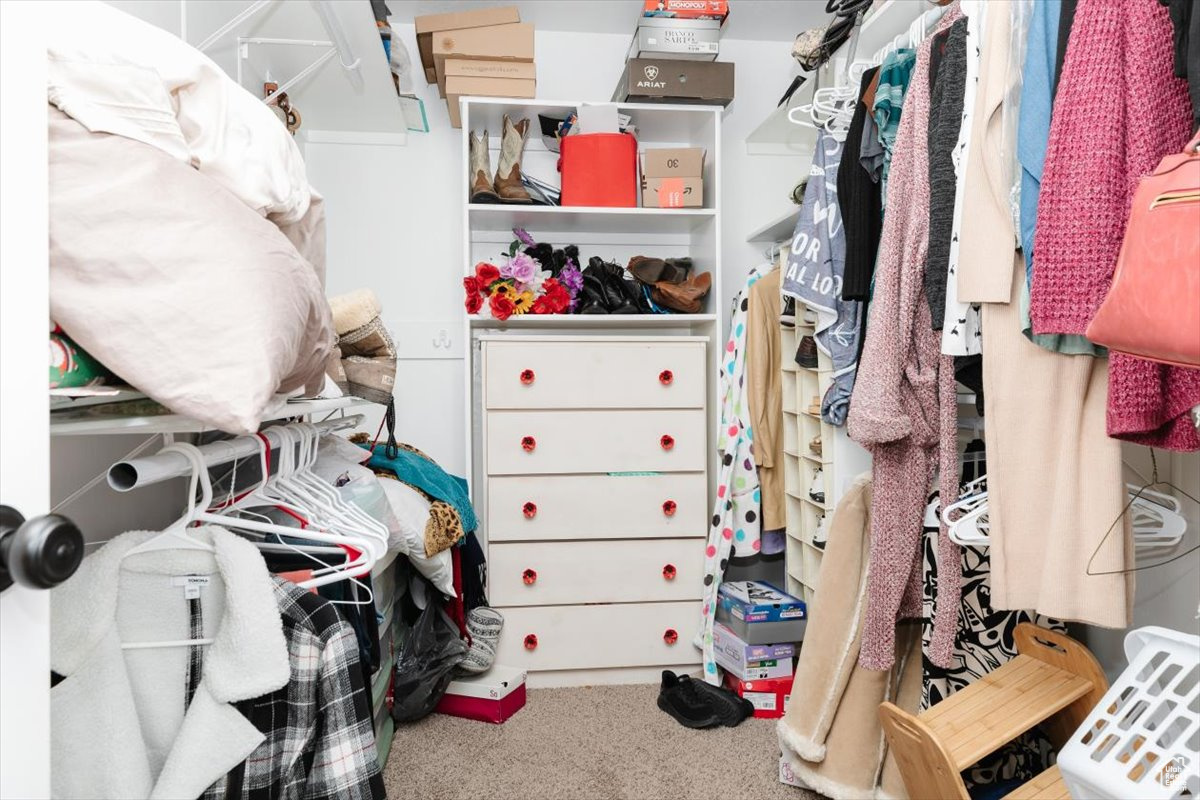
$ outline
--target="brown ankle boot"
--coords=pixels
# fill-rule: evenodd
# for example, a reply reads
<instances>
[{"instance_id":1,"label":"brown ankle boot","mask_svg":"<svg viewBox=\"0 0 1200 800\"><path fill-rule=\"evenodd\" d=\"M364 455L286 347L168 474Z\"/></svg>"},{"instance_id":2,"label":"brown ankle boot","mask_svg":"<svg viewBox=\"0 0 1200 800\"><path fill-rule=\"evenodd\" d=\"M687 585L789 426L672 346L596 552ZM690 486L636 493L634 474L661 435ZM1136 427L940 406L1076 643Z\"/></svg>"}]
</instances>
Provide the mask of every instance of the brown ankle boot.
<instances>
[{"instance_id":1,"label":"brown ankle boot","mask_svg":"<svg viewBox=\"0 0 1200 800\"><path fill-rule=\"evenodd\" d=\"M711 274L707 272L689 277L681 283L675 284L663 281L656 282L651 292L651 298L655 303L680 313L693 314L700 313L703 307L703 299L708 293L711 287Z\"/></svg>"},{"instance_id":2,"label":"brown ankle boot","mask_svg":"<svg viewBox=\"0 0 1200 800\"><path fill-rule=\"evenodd\" d=\"M506 114L503 119L503 130L497 171L494 183L500 202L531 204L532 200L522 184L520 162L529 125L529 119L523 119L514 125Z\"/></svg>"},{"instance_id":3,"label":"brown ankle boot","mask_svg":"<svg viewBox=\"0 0 1200 800\"><path fill-rule=\"evenodd\" d=\"M470 203L495 203L500 200L492 185L489 151L488 146L488 134L485 129L480 136L472 132L469 139L470 183Z\"/></svg>"}]
</instances>

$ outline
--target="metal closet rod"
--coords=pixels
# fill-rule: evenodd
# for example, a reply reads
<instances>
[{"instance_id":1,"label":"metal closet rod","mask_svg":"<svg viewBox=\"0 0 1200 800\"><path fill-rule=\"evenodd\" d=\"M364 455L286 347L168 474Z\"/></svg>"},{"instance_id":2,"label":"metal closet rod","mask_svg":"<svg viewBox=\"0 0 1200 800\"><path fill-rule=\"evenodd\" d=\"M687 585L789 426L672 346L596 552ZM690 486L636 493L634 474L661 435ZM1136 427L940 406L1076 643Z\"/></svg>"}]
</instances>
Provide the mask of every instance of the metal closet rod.
<instances>
[{"instance_id":1,"label":"metal closet rod","mask_svg":"<svg viewBox=\"0 0 1200 800\"><path fill-rule=\"evenodd\" d=\"M176 452L165 452L153 455L125 460L114 464L108 469L107 482L111 488L120 492L126 492L174 478L190 474L192 467L186 456ZM257 455L262 448L257 436L240 436L203 445L198 448L207 467L212 467ZM321 434L356 427L364 421L365 417L361 413L324 421L313 424ZM262 431L274 449L282 446L282 440L273 426Z\"/></svg>"}]
</instances>

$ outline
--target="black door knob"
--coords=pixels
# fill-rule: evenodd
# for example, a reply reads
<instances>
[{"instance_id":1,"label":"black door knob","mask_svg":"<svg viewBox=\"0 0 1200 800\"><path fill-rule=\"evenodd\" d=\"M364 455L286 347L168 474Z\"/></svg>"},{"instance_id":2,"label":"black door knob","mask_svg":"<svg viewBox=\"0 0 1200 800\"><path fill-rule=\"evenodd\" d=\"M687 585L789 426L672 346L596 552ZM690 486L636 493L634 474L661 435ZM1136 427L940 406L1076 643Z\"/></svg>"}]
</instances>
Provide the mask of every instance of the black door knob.
<instances>
[{"instance_id":1,"label":"black door knob","mask_svg":"<svg viewBox=\"0 0 1200 800\"><path fill-rule=\"evenodd\" d=\"M21 514L11 507L0 505L0 592L15 583L34 589L49 589L65 581L75 572L82 560L84 552L84 541L81 532L69 519L57 514L48 514L26 521Z\"/></svg>"}]
</instances>

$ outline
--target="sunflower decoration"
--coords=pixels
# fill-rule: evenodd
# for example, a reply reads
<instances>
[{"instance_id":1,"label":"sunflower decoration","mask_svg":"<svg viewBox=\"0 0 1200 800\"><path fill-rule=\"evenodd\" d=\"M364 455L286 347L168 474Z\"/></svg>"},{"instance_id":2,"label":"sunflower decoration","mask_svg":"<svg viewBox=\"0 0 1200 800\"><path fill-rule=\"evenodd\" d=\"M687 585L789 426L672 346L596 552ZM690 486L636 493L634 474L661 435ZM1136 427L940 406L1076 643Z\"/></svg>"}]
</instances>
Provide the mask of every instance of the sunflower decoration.
<instances>
[{"instance_id":1,"label":"sunflower decoration","mask_svg":"<svg viewBox=\"0 0 1200 800\"><path fill-rule=\"evenodd\" d=\"M490 296L496 296L505 297L511 300L516 294L515 290L512 284L504 281L500 281L493 284L490 290Z\"/></svg>"},{"instance_id":2,"label":"sunflower decoration","mask_svg":"<svg viewBox=\"0 0 1200 800\"><path fill-rule=\"evenodd\" d=\"M518 293L514 293L511 299L514 307L513 315L523 315L532 309L536 298L531 290Z\"/></svg>"}]
</instances>

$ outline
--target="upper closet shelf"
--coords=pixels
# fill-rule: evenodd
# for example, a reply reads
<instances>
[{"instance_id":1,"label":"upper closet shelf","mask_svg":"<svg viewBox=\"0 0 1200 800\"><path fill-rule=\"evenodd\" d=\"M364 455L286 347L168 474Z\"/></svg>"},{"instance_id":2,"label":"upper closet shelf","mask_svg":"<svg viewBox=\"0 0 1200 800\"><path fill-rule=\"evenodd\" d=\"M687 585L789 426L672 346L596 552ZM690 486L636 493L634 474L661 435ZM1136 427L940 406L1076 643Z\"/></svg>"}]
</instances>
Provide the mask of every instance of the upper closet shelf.
<instances>
[{"instance_id":1,"label":"upper closet shelf","mask_svg":"<svg viewBox=\"0 0 1200 800\"><path fill-rule=\"evenodd\" d=\"M50 424L51 436L76 435L198 433L212 430L211 426L207 426L193 419L174 414L159 414L122 416L115 413L104 413L96 406L52 413ZM356 396L324 399L281 401L264 414L262 422L308 415L326 415L346 409L369 404Z\"/></svg>"},{"instance_id":2,"label":"upper closet shelf","mask_svg":"<svg viewBox=\"0 0 1200 800\"><path fill-rule=\"evenodd\" d=\"M664 233L687 233L715 219L716 211L710 208L677 208L671 209L632 207L625 208L469 204L469 231L510 232L513 227L523 227L539 235L584 231L592 233L630 233L641 234Z\"/></svg>"},{"instance_id":3,"label":"upper closet shelf","mask_svg":"<svg viewBox=\"0 0 1200 800\"><path fill-rule=\"evenodd\" d=\"M794 231L799 214L799 207L793 205L785 212L753 231L745 238L748 243L770 243L779 242L790 239Z\"/></svg>"}]
</instances>

